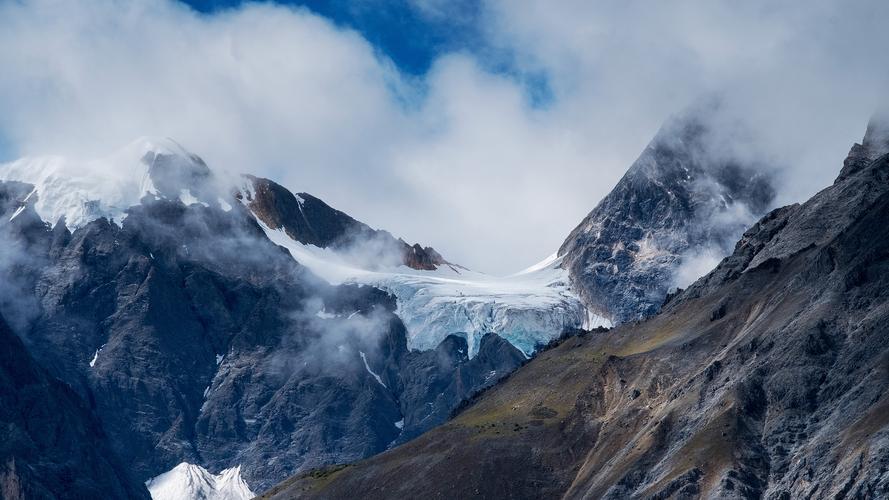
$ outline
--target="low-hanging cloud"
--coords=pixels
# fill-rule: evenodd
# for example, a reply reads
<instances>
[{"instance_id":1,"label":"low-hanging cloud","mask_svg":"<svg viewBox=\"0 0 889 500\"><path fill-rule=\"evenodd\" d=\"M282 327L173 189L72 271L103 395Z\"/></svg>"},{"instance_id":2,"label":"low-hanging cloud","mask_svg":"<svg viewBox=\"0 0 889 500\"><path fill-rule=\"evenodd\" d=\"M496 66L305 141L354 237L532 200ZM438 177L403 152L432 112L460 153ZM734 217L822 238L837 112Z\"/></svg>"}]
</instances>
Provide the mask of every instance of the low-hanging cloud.
<instances>
[{"instance_id":1,"label":"low-hanging cloud","mask_svg":"<svg viewBox=\"0 0 889 500\"><path fill-rule=\"evenodd\" d=\"M85 0L81 2L34 0L0 2L0 143L8 146L5 156L57 153L82 157L99 157L141 135L171 136L216 168L268 176L295 190L311 192L356 217L401 237L437 247L447 259L485 271L508 273L549 254L622 175L666 117L707 94L719 94L727 120L741 119L751 134L735 150L785 166L777 204L799 200L832 181L850 144L861 137L867 117L887 96L889 69L882 61L889 34L880 24L889 17L889 4L876 0L855 2L813 1L800 10L798 4L766 1L642 3L526 0L522 2L487 0L478 12L485 46L474 52L442 54L425 76L406 76L357 33L339 28L305 10L257 3L211 15L200 15L171 0ZM548 98L539 103L529 96L527 75L543 75ZM422 1L418 6L446 20L448 3ZM492 72L488 57L509 57L510 72Z\"/></svg>"}]
</instances>

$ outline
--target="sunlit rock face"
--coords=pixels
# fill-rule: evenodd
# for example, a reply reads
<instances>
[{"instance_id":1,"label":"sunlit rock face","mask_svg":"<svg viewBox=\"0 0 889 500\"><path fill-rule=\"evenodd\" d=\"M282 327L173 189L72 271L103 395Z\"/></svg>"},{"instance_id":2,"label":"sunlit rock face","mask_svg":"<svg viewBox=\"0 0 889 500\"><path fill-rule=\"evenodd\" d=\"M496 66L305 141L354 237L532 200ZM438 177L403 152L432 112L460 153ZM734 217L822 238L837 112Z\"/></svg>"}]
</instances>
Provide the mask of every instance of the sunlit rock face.
<instances>
[{"instance_id":1,"label":"sunlit rock face","mask_svg":"<svg viewBox=\"0 0 889 500\"><path fill-rule=\"evenodd\" d=\"M236 192L236 197L250 209L260 221L272 229L280 229L297 242L321 248L329 248L347 254L364 267L402 265L419 270L434 270L449 263L432 247L423 247L418 244L411 245L383 230L376 230L344 213L331 207L321 200L307 193L293 193L271 180L247 175Z\"/></svg>"}]
</instances>

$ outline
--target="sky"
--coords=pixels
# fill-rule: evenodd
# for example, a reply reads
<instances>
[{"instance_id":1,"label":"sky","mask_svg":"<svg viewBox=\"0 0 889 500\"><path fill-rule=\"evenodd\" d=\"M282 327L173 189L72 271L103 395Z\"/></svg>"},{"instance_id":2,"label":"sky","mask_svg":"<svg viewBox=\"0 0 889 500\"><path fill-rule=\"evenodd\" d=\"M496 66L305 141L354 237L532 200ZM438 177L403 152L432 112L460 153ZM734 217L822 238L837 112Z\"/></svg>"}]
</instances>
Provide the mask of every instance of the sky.
<instances>
[{"instance_id":1,"label":"sky","mask_svg":"<svg viewBox=\"0 0 889 500\"><path fill-rule=\"evenodd\" d=\"M746 134L727 126L726 139L733 152L775 165L780 204L801 201L833 181L851 144L862 137L869 114L886 103L889 3L879 0L629 2L576 0L315 0L251 3L234 0L0 0L0 161L49 153L88 159L107 155L143 135L172 137L216 169L267 176L295 191L307 191L370 225L437 249L448 259L477 270L501 275L524 268L554 252L569 232L615 184L667 118L703 99L718 96L724 118L741 124Z\"/></svg>"}]
</instances>

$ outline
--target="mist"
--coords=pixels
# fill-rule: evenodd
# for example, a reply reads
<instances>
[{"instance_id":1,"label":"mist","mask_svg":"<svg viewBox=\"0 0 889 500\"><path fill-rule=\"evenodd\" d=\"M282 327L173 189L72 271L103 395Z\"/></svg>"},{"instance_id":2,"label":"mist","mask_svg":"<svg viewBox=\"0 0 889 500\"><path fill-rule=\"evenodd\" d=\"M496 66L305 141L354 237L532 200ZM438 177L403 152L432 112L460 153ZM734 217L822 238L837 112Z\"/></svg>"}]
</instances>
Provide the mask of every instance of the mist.
<instances>
[{"instance_id":1,"label":"mist","mask_svg":"<svg viewBox=\"0 0 889 500\"><path fill-rule=\"evenodd\" d=\"M745 3L688 1L665 4L609 2L485 1L475 21L483 35L476 49L440 53L426 74L408 76L364 38L306 10L256 3L206 16L170 0L60 2L36 0L0 4L0 162L27 155L59 154L79 158L98 158L143 135L172 137L215 169L251 173L276 180L293 191L311 193L372 226L438 249L447 260L493 274L506 274L545 258L615 184L667 117L710 94L721 98L720 121L742 124L748 132L739 137L734 126L725 128L726 151L768 159L779 186L774 205L800 201L833 181L852 142L860 140L871 112L886 102L889 66L881 63L889 34L881 25L889 16L889 4L877 0L853 2L815 1L805 4L759 1ZM448 4L423 1L416 7L447 20Z\"/></svg>"}]
</instances>

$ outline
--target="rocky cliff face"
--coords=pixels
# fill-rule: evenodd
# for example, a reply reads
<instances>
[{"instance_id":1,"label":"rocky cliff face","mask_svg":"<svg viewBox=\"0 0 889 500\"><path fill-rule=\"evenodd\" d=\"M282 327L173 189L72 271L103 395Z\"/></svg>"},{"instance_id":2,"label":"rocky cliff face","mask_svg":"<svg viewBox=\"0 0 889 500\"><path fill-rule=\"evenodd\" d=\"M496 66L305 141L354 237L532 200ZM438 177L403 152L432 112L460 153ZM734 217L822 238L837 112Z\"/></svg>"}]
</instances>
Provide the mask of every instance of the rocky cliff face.
<instances>
[{"instance_id":1,"label":"rocky cliff face","mask_svg":"<svg viewBox=\"0 0 889 500\"><path fill-rule=\"evenodd\" d=\"M656 313L670 289L704 273L730 252L733 243L744 229L767 210L774 197L774 191L761 168L734 160L716 146L713 129L694 114L688 114L668 121L616 186L569 235L558 252L570 273L572 284L591 311L607 318L616 324L644 318Z\"/></svg>"},{"instance_id":2,"label":"rocky cliff face","mask_svg":"<svg viewBox=\"0 0 889 500\"><path fill-rule=\"evenodd\" d=\"M744 233L732 252L716 269L670 300L659 314L646 321L622 326L606 333L571 338L535 358L448 423L407 444L351 466L330 468L295 477L267 493L268 498L348 498L360 490L363 497L488 498L883 498L889 496L889 352L886 326L889 316L889 155L879 156L871 126L864 144L854 147L838 181L803 204L773 210Z\"/></svg>"},{"instance_id":3,"label":"rocky cliff face","mask_svg":"<svg viewBox=\"0 0 889 500\"><path fill-rule=\"evenodd\" d=\"M0 429L3 437L0 441L0 498L10 500L68 498L148 498L148 490L132 476L113 451L99 421L93 416L88 405L69 387L51 376L33 360L18 337L10 330L4 319L0 317Z\"/></svg>"}]
</instances>

